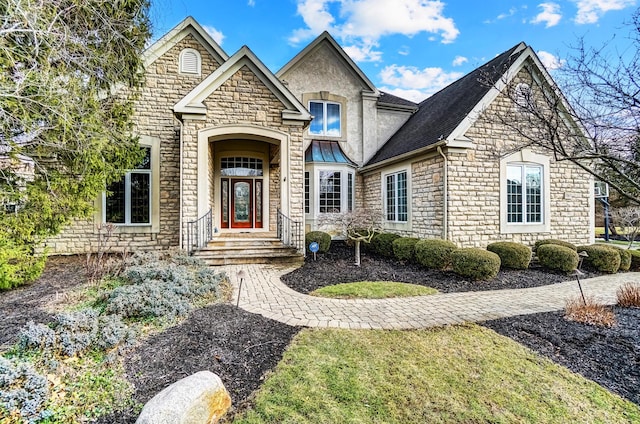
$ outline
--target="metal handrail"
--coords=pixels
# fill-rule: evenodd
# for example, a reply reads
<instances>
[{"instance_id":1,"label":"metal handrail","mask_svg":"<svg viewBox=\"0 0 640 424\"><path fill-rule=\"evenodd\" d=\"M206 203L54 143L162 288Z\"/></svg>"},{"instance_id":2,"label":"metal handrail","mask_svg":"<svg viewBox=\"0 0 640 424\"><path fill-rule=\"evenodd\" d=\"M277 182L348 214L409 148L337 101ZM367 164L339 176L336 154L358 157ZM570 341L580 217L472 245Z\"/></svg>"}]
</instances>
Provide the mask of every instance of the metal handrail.
<instances>
[{"instance_id":1,"label":"metal handrail","mask_svg":"<svg viewBox=\"0 0 640 424\"><path fill-rule=\"evenodd\" d=\"M189 255L193 254L196 250L205 246L208 242L212 240L212 209L208 209L210 210L204 215L196 220L187 222L187 240L186 249Z\"/></svg>"},{"instance_id":2,"label":"metal handrail","mask_svg":"<svg viewBox=\"0 0 640 424\"><path fill-rule=\"evenodd\" d=\"M277 211L277 236L284 245L300 250L302 245L301 232L301 222L292 220L292 219L282 213L279 208Z\"/></svg>"}]
</instances>

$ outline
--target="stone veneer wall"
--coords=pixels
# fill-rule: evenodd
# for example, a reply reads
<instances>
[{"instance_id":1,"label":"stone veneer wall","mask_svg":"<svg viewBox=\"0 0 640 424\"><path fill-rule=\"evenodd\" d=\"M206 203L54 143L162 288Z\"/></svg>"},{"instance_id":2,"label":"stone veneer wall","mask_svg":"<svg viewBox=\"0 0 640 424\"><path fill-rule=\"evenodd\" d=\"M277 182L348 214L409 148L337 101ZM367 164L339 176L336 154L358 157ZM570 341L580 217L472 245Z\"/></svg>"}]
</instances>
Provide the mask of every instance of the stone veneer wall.
<instances>
[{"instance_id":1,"label":"stone veneer wall","mask_svg":"<svg viewBox=\"0 0 640 424\"><path fill-rule=\"evenodd\" d=\"M548 238L560 239L577 244L589 244L592 238L591 207L592 185L590 176L576 166L566 161L556 162L550 154L539 148L529 147L534 152L550 157L550 204L544 206L550 208L550 232L501 234L500 229L500 159L506 154L516 151L518 147L526 145L526 140L518 138L490 116L501 108L512 107L505 99L499 98L490 107L487 114L482 115L465 135L475 142L475 149L465 151L448 153L449 163L448 173L449 177L449 239L461 246L470 247L483 247L494 241L507 240L533 245L536 240Z\"/></svg>"},{"instance_id":2,"label":"stone veneer wall","mask_svg":"<svg viewBox=\"0 0 640 424\"><path fill-rule=\"evenodd\" d=\"M289 183L290 219L304 221L304 191L302 126L291 126L283 123L282 112L284 106L270 90L248 67L244 66L208 97L204 102L207 108L206 120L185 120L183 131L183 156L185 163L183 175L183 196L184 200L183 217L186 222L197 217L197 188L198 132L204 129L217 127L228 124L261 126L289 134ZM270 228L275 231L276 210L280 205L280 187L282 176L279 168L270 169Z\"/></svg>"},{"instance_id":3,"label":"stone veneer wall","mask_svg":"<svg viewBox=\"0 0 640 424\"><path fill-rule=\"evenodd\" d=\"M180 126L173 114L173 106L207 76L220 66L214 59L192 36L188 35L146 69L144 86L140 98L135 104L134 129L135 134L154 137L160 139L160 183L159 232L149 233L149 228L139 228L143 231L136 232L135 227L123 228L116 228L108 243L110 249L115 251L145 249L143 250L161 249L178 246L179 240L179 181L180 177L179 160L180 151L179 140ZM85 220L77 220L57 236L47 240L46 245L53 254L65 254L80 253L95 250L98 242L98 228L102 219L101 215ZM186 48L198 49L202 60L201 75L179 74L179 53Z\"/></svg>"}]
</instances>

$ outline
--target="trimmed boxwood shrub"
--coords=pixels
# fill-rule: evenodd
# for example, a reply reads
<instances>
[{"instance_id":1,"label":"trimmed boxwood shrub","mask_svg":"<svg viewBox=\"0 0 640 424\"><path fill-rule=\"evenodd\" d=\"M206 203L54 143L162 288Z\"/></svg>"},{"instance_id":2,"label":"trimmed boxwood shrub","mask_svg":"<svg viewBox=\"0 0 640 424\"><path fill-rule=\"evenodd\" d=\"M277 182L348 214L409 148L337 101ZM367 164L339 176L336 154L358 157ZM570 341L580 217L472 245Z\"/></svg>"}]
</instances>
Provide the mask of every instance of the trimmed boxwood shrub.
<instances>
[{"instance_id":1,"label":"trimmed boxwood shrub","mask_svg":"<svg viewBox=\"0 0 640 424\"><path fill-rule=\"evenodd\" d=\"M487 250L496 254L500 257L501 263L501 267L505 268L520 269L528 269L532 255L531 249L527 246L523 244L514 242L502 241L492 243L487 246Z\"/></svg>"},{"instance_id":2,"label":"trimmed boxwood shrub","mask_svg":"<svg viewBox=\"0 0 640 424\"><path fill-rule=\"evenodd\" d=\"M480 248L465 248L454 251L451 255L452 267L454 272L462 276L476 280L489 280L495 278L499 272L501 263L500 258L497 254Z\"/></svg>"},{"instance_id":3,"label":"trimmed boxwood shrub","mask_svg":"<svg viewBox=\"0 0 640 424\"><path fill-rule=\"evenodd\" d=\"M371 247L373 251L383 256L390 258L394 256L393 247L393 241L401 237L397 234L389 233L380 233L375 235L372 239L371 243Z\"/></svg>"},{"instance_id":4,"label":"trimmed boxwood shrub","mask_svg":"<svg viewBox=\"0 0 640 424\"><path fill-rule=\"evenodd\" d=\"M621 248L619 247L614 247L618 252L620 255L621 260L620 264L619 271L629 271L631 267L631 261L632 259L630 250Z\"/></svg>"},{"instance_id":5,"label":"trimmed boxwood shrub","mask_svg":"<svg viewBox=\"0 0 640 424\"><path fill-rule=\"evenodd\" d=\"M328 233L320 231L312 231L305 234L305 245L308 252L309 244L313 242L317 242L319 246L319 253L325 253L329 250L331 243L331 237Z\"/></svg>"},{"instance_id":6,"label":"trimmed boxwood shrub","mask_svg":"<svg viewBox=\"0 0 640 424\"><path fill-rule=\"evenodd\" d=\"M541 265L546 268L566 272L571 272L577 268L579 261L579 257L577 252L571 248L555 244L545 244L538 247L536 255Z\"/></svg>"},{"instance_id":7,"label":"trimmed boxwood shrub","mask_svg":"<svg viewBox=\"0 0 640 424\"><path fill-rule=\"evenodd\" d=\"M543 246L541 245L551 244L563 246L571 249L575 251L577 251L577 247L573 244L565 241L554 239L542 239L544 240L540 240L536 241L533 250L535 252L537 252L538 247Z\"/></svg>"},{"instance_id":8,"label":"trimmed boxwood shrub","mask_svg":"<svg viewBox=\"0 0 640 424\"><path fill-rule=\"evenodd\" d=\"M411 237L401 237L394 240L392 244L394 255L398 260L405 261L410 261L414 260L415 256L415 246L419 239Z\"/></svg>"},{"instance_id":9,"label":"trimmed boxwood shrub","mask_svg":"<svg viewBox=\"0 0 640 424\"><path fill-rule=\"evenodd\" d=\"M417 262L424 267L431 269L437 269L441 270L447 268L451 262L451 255L458 247L451 241L439 239L424 239L418 241L415 246L415 257Z\"/></svg>"},{"instance_id":10,"label":"trimmed boxwood shrub","mask_svg":"<svg viewBox=\"0 0 640 424\"><path fill-rule=\"evenodd\" d=\"M640 269L640 251L638 250L628 250L629 254L631 255L631 259L630 270L635 271L639 271Z\"/></svg>"},{"instance_id":11,"label":"trimmed boxwood shrub","mask_svg":"<svg viewBox=\"0 0 640 424\"><path fill-rule=\"evenodd\" d=\"M593 244L595 245L580 246L580 251L586 251L589 256L585 258L584 262L590 266L601 272L610 273L615 273L619 270L621 262L621 256L618 249L613 248L610 246Z\"/></svg>"}]
</instances>

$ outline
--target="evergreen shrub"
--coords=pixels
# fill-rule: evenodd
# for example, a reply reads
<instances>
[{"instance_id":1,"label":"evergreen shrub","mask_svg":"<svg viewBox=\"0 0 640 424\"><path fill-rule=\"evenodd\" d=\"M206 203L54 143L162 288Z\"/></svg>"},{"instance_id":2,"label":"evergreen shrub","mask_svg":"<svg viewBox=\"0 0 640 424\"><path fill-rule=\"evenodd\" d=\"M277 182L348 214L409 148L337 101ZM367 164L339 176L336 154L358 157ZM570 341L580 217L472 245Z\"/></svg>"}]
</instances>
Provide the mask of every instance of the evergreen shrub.
<instances>
[{"instance_id":1,"label":"evergreen shrub","mask_svg":"<svg viewBox=\"0 0 640 424\"><path fill-rule=\"evenodd\" d=\"M500 269L501 261L499 256L495 253L479 248L465 248L454 251L451 255L451 260L453 271L461 276L469 278L473 280L489 280L496 277Z\"/></svg>"},{"instance_id":2,"label":"evergreen shrub","mask_svg":"<svg viewBox=\"0 0 640 424\"><path fill-rule=\"evenodd\" d=\"M415 246L415 257L417 262L421 265L429 269L435 269L442 270L447 268L451 263L451 255L458 247L451 241L439 239L422 239L417 242Z\"/></svg>"},{"instance_id":3,"label":"evergreen shrub","mask_svg":"<svg viewBox=\"0 0 640 424\"><path fill-rule=\"evenodd\" d=\"M579 257L576 251L568 247L556 244L545 244L539 246L536 251L536 255L540 264L544 267L552 270L556 270L568 273L576 269L579 262Z\"/></svg>"},{"instance_id":4,"label":"evergreen shrub","mask_svg":"<svg viewBox=\"0 0 640 424\"><path fill-rule=\"evenodd\" d=\"M317 242L319 246L318 253L325 253L329 251L331 243L331 235L325 232L319 231L312 231L305 234L305 245L308 253L309 245L313 242Z\"/></svg>"},{"instance_id":5,"label":"evergreen shrub","mask_svg":"<svg viewBox=\"0 0 640 424\"><path fill-rule=\"evenodd\" d=\"M565 241L554 239L542 239L544 240L539 240L535 242L533 250L535 252L537 252L537 250L540 246L550 244L558 245L569 248L575 251L577 251L577 247L573 244Z\"/></svg>"},{"instance_id":6,"label":"evergreen shrub","mask_svg":"<svg viewBox=\"0 0 640 424\"><path fill-rule=\"evenodd\" d=\"M379 233L374 236L371 241L371 247L374 252L382 256L390 258L394 257L393 246L393 241L401 237L397 234L391 233Z\"/></svg>"},{"instance_id":7,"label":"evergreen shrub","mask_svg":"<svg viewBox=\"0 0 640 424\"><path fill-rule=\"evenodd\" d=\"M580 247L580 251L584 251L589 255L584 260L585 263L598 271L608 273L615 273L620 269L621 261L621 254L618 252L621 250L605 245L592 244L594 245L582 246Z\"/></svg>"},{"instance_id":8,"label":"evergreen shrub","mask_svg":"<svg viewBox=\"0 0 640 424\"><path fill-rule=\"evenodd\" d=\"M411 237L401 237L394 240L392 244L393 251L394 255L398 260L403 261L413 261L415 257L415 246L419 239Z\"/></svg>"},{"instance_id":9,"label":"evergreen shrub","mask_svg":"<svg viewBox=\"0 0 640 424\"><path fill-rule=\"evenodd\" d=\"M502 241L489 244L486 249L489 251L495 253L500 257L501 263L501 267L505 268L520 269L528 269L532 255L531 249L527 246L523 244L514 242Z\"/></svg>"}]
</instances>

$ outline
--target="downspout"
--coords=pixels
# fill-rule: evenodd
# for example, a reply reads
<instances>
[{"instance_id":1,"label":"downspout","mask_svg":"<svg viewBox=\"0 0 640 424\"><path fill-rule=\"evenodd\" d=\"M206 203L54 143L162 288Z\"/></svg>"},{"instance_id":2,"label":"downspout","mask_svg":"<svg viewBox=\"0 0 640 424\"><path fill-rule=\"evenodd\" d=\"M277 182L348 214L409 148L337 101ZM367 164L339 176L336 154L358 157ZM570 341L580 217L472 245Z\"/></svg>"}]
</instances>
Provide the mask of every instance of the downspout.
<instances>
[{"instance_id":1,"label":"downspout","mask_svg":"<svg viewBox=\"0 0 640 424\"><path fill-rule=\"evenodd\" d=\"M180 125L179 148L179 162L180 166L179 173L179 183L180 181L179 190L179 249L182 250L184 245L183 240L184 236L183 231L183 136L184 124L182 120L183 119L179 119Z\"/></svg>"},{"instance_id":2,"label":"downspout","mask_svg":"<svg viewBox=\"0 0 640 424\"><path fill-rule=\"evenodd\" d=\"M440 146L438 146L437 151L443 158L443 220L442 227L443 225L442 237L444 240L448 240L448 162L447 157Z\"/></svg>"}]
</instances>

